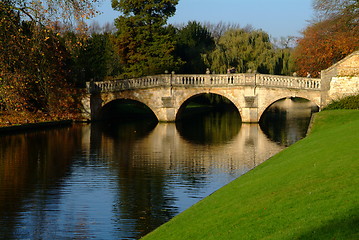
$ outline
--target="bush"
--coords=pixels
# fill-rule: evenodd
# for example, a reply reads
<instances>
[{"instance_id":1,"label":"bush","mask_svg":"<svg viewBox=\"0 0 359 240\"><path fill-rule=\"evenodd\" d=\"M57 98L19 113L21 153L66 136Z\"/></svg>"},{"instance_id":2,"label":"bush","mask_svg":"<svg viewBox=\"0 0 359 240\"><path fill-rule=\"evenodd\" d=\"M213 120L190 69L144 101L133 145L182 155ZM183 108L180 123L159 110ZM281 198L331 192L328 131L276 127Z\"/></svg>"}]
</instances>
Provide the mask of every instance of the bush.
<instances>
[{"instance_id":1,"label":"bush","mask_svg":"<svg viewBox=\"0 0 359 240\"><path fill-rule=\"evenodd\" d=\"M337 100L333 100L330 104L323 109L323 110L327 110L344 109L359 109L359 94L357 95L345 97L341 99Z\"/></svg>"}]
</instances>

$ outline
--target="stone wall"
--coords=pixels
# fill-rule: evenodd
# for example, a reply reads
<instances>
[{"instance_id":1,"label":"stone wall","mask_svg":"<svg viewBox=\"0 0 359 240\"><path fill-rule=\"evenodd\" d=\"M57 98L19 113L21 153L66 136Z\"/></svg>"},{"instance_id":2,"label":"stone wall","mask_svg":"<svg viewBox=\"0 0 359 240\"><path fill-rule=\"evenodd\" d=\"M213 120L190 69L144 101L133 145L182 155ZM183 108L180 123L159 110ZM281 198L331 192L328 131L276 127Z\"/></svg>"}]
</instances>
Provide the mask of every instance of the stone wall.
<instances>
[{"instance_id":1,"label":"stone wall","mask_svg":"<svg viewBox=\"0 0 359 240\"><path fill-rule=\"evenodd\" d=\"M345 97L345 96L359 94L359 51L356 51L342 60L327 69L322 71L322 101L321 105L325 106L331 102L332 100L336 100Z\"/></svg>"},{"instance_id":2,"label":"stone wall","mask_svg":"<svg viewBox=\"0 0 359 240\"><path fill-rule=\"evenodd\" d=\"M340 77L359 76L359 51L357 51L345 58L343 62L342 60L338 66L337 65L338 71L338 76Z\"/></svg>"},{"instance_id":3,"label":"stone wall","mask_svg":"<svg viewBox=\"0 0 359 240\"><path fill-rule=\"evenodd\" d=\"M333 77L330 84L330 89L328 94L330 99L336 100L346 96L359 94L359 76L341 76L337 77Z\"/></svg>"}]
</instances>

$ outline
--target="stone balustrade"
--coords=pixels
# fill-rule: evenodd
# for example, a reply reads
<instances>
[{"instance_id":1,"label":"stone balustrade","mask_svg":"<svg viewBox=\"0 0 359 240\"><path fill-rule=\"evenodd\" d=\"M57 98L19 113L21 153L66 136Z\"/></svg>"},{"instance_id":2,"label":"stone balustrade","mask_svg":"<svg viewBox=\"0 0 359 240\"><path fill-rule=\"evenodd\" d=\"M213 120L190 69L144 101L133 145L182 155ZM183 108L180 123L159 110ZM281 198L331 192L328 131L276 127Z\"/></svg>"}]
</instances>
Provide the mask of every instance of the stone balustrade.
<instances>
[{"instance_id":1,"label":"stone balustrade","mask_svg":"<svg viewBox=\"0 0 359 240\"><path fill-rule=\"evenodd\" d=\"M303 89L320 90L321 88L321 79L312 78L296 77L284 76L274 75L256 74L256 85L260 86L275 87L283 87L288 88Z\"/></svg>"},{"instance_id":2,"label":"stone balustrade","mask_svg":"<svg viewBox=\"0 0 359 240\"><path fill-rule=\"evenodd\" d=\"M156 87L167 86L172 86L176 87L185 86L197 87L195 86L218 87L245 86L258 86L282 88L307 89L314 90L321 90L321 79L297 77L273 75L244 73L240 74L198 74L200 75L192 74L166 74L130 79L99 82L87 82L87 88L90 93L112 92L136 89Z\"/></svg>"},{"instance_id":3,"label":"stone balustrade","mask_svg":"<svg viewBox=\"0 0 359 240\"><path fill-rule=\"evenodd\" d=\"M207 75L185 75L173 74L171 78L170 84L176 86L184 85L203 86L208 84L209 83L208 80L209 80Z\"/></svg>"}]
</instances>

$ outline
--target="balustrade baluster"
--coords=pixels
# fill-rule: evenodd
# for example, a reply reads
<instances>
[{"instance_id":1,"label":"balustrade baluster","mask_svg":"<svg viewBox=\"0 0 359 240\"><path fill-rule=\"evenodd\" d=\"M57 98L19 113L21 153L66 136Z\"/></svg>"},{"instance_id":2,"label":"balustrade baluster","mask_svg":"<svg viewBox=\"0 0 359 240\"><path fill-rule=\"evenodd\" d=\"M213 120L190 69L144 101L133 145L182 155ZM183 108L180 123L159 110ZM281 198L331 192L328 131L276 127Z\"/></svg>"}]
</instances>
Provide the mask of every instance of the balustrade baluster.
<instances>
[{"instance_id":1,"label":"balustrade baluster","mask_svg":"<svg viewBox=\"0 0 359 240\"><path fill-rule=\"evenodd\" d=\"M272 86L302 89L312 89L321 90L321 84L320 79L313 79L296 77L255 74L217 74L195 75L174 75L163 75L153 76L123 80L100 82L87 83L86 86L89 92L109 92L126 90L130 89L151 87L160 86L166 86L170 84L181 85L207 86L214 85L218 86L221 85L226 86L245 85Z\"/></svg>"}]
</instances>

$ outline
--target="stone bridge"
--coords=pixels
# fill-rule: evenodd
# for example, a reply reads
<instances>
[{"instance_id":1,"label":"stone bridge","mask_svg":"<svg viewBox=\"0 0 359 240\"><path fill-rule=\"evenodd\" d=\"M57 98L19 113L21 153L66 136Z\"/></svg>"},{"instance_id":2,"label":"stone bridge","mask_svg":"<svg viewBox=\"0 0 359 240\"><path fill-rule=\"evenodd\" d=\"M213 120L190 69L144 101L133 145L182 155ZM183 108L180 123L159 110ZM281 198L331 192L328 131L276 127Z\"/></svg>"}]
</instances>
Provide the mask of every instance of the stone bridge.
<instances>
[{"instance_id":1,"label":"stone bridge","mask_svg":"<svg viewBox=\"0 0 359 240\"><path fill-rule=\"evenodd\" d=\"M352 73L353 69L353 65L348 64L354 60L355 64L354 69L358 70L359 52L356 52L326 70L322 71L322 79L247 73L237 74L209 74L195 75L165 74L132 79L101 82L91 82L87 83L88 94L83 102L85 112L83 116L90 120L95 120L99 119L102 107L113 100L122 99L128 99L138 101L148 106L156 116L159 121L168 122L176 121L183 107L185 107L187 101L196 96L207 93L218 94L230 100L238 109L243 122L258 122L266 109L275 102L281 99L292 97L299 97L309 100L320 108L324 107L332 99L334 95L338 98L342 96L359 92L358 81L357 75ZM346 76L344 73L348 70L348 65L352 75ZM337 74L340 69L342 76Z\"/></svg>"}]
</instances>

